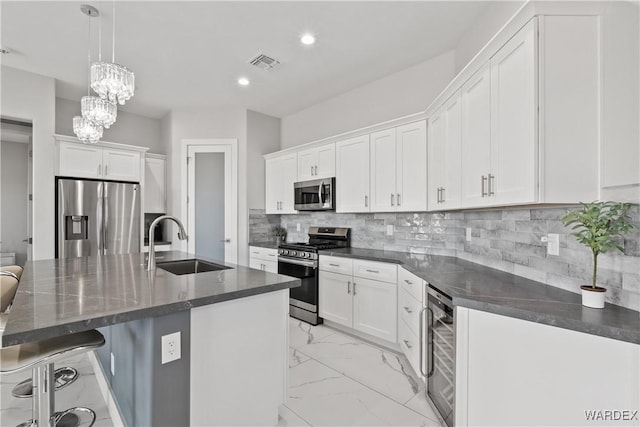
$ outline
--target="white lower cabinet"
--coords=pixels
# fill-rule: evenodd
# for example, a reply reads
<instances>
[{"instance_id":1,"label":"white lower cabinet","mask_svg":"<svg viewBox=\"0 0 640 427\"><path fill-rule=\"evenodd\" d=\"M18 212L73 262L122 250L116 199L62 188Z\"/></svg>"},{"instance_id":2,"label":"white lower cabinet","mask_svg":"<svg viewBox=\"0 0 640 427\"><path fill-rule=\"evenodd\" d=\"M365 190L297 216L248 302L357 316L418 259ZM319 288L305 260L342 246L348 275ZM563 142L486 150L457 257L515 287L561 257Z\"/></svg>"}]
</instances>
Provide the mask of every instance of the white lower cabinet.
<instances>
[{"instance_id":1,"label":"white lower cabinet","mask_svg":"<svg viewBox=\"0 0 640 427\"><path fill-rule=\"evenodd\" d=\"M356 260L346 260L340 257L320 256L319 288L319 313L322 318L393 343L397 343L397 286L395 282L388 282L357 276L355 272L369 270L387 272L392 268L394 279L397 266L393 264ZM352 273L344 275L352 262L353 268ZM333 271L342 271L339 274Z\"/></svg>"},{"instance_id":2,"label":"white lower cabinet","mask_svg":"<svg viewBox=\"0 0 640 427\"><path fill-rule=\"evenodd\" d=\"M250 246L249 249L250 249L249 266L251 268L262 270L267 272L276 273L278 272L277 258L278 256L277 249L266 248L255 246Z\"/></svg>"}]
</instances>

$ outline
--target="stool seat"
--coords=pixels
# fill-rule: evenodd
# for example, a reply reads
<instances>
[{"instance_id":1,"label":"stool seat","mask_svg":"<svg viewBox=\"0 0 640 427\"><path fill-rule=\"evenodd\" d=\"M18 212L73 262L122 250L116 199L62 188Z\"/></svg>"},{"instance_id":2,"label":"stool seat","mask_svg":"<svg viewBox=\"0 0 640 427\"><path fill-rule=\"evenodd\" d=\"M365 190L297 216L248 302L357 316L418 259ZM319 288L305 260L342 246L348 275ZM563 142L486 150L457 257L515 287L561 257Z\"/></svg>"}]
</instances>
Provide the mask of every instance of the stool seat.
<instances>
[{"instance_id":1,"label":"stool seat","mask_svg":"<svg viewBox=\"0 0 640 427\"><path fill-rule=\"evenodd\" d=\"M19 280L11 274L12 275L0 275L0 313L4 312L9 306L12 303L18 288Z\"/></svg>"},{"instance_id":2,"label":"stool seat","mask_svg":"<svg viewBox=\"0 0 640 427\"><path fill-rule=\"evenodd\" d=\"M104 345L105 341L103 335L99 332L95 330L89 330L87 331L51 338L39 341L15 345L0 349L0 373L8 373L34 367L38 365L51 364L62 358L68 357L75 353L86 352Z\"/></svg>"},{"instance_id":3,"label":"stool seat","mask_svg":"<svg viewBox=\"0 0 640 427\"><path fill-rule=\"evenodd\" d=\"M0 267L0 271L7 271L12 273L17 276L17 279L20 280L23 271L23 267L16 265L12 265L8 266L2 266Z\"/></svg>"}]
</instances>

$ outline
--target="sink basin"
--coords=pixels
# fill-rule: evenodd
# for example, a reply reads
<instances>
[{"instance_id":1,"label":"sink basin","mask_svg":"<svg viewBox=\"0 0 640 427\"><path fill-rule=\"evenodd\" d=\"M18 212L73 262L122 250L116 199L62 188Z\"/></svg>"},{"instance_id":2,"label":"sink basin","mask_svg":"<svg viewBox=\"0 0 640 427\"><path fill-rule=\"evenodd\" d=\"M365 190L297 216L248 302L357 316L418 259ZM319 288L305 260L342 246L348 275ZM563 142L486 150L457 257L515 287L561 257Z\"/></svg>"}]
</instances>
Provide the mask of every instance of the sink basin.
<instances>
[{"instance_id":1,"label":"sink basin","mask_svg":"<svg viewBox=\"0 0 640 427\"><path fill-rule=\"evenodd\" d=\"M197 259L187 259L189 260L169 261L156 263L157 267L176 275L192 274L197 273L217 271L232 268L221 265Z\"/></svg>"}]
</instances>

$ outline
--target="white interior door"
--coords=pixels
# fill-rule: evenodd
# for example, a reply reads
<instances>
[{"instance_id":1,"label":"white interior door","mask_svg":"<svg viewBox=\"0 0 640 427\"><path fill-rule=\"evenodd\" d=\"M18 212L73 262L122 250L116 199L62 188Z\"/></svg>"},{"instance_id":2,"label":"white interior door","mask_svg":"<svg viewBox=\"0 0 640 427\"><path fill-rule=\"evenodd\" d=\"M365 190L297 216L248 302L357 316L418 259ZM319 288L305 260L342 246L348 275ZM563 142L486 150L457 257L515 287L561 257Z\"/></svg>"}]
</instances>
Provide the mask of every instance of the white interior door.
<instances>
[{"instance_id":1,"label":"white interior door","mask_svg":"<svg viewBox=\"0 0 640 427\"><path fill-rule=\"evenodd\" d=\"M237 263L238 244L237 229L237 150L234 144L226 143L199 143L187 145L187 214L188 252L200 256L219 260L231 263Z\"/></svg>"}]
</instances>

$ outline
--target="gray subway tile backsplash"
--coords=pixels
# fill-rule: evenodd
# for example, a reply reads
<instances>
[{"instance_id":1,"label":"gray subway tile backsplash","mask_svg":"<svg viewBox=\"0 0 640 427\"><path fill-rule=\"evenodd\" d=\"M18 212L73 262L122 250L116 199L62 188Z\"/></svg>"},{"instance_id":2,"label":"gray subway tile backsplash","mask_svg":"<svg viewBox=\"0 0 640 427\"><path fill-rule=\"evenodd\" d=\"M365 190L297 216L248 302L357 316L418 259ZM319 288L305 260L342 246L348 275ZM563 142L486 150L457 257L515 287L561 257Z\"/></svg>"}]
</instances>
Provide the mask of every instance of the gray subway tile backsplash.
<instances>
[{"instance_id":1,"label":"gray subway tile backsplash","mask_svg":"<svg viewBox=\"0 0 640 427\"><path fill-rule=\"evenodd\" d=\"M424 254L454 256L574 292L579 292L579 285L589 284L592 265L591 253L571 235L560 219L571 207L536 207L530 209L519 207L490 210L445 212L441 213L379 213L345 214L326 212L310 212L294 215L265 215L263 210L250 210L250 242L270 240L270 230L273 225L280 224L288 230L287 241L306 241L309 226L318 225L352 227L352 246L356 247ZM600 255L598 281L609 289L606 295L608 302L639 310L640 298L640 231L634 231L624 241L625 253L611 252ZM541 240L548 233L560 234L560 256L547 255L546 243ZM630 211L636 225L640 226L640 209L636 206ZM471 228L472 241L466 241L466 227ZM387 236L387 226L393 226L393 235ZM296 231L299 223L301 231Z\"/></svg>"}]
</instances>

